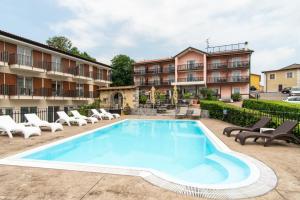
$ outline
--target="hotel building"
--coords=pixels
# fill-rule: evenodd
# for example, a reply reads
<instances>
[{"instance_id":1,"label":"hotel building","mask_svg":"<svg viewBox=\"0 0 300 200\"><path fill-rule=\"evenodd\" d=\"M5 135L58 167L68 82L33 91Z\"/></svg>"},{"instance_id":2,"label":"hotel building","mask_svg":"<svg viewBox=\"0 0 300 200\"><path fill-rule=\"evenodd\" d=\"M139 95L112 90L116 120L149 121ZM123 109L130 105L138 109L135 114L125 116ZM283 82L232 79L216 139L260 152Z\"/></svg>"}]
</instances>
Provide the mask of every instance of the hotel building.
<instances>
[{"instance_id":1,"label":"hotel building","mask_svg":"<svg viewBox=\"0 0 300 200\"><path fill-rule=\"evenodd\" d=\"M99 62L96 62L85 59L28 39L2 31L0 31L0 114L12 114L13 110L18 110L22 113L36 112L40 109L47 109L47 121L54 121L57 117L55 113L59 110L68 110L79 105L91 103L94 99L99 97L99 87L108 87L111 82L111 70L110 66Z\"/></svg>"},{"instance_id":2,"label":"hotel building","mask_svg":"<svg viewBox=\"0 0 300 200\"><path fill-rule=\"evenodd\" d=\"M230 99L233 93L240 93L245 98L249 98L250 72L251 55L253 51L248 49L246 41L245 43L241 43L214 47L208 47L206 51L204 51L191 47L189 47L173 57L161 59L140 61L134 64L134 81L135 85L140 87L140 91L145 92L149 91L152 86L168 95L171 95L172 88L176 85L179 90L179 95L189 92L195 96L199 95L201 88L207 87L215 91L221 99Z\"/></svg>"}]
</instances>

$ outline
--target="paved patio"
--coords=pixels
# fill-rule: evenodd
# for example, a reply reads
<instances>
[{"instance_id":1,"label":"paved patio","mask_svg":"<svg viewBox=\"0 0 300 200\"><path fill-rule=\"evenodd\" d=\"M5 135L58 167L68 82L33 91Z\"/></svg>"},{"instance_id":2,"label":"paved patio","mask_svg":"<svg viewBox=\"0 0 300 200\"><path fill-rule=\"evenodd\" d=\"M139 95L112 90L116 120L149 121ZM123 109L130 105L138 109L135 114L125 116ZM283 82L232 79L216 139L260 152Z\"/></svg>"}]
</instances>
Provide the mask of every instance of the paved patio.
<instances>
[{"instance_id":1,"label":"paved patio","mask_svg":"<svg viewBox=\"0 0 300 200\"><path fill-rule=\"evenodd\" d=\"M47 169L0 165L0 200L23 199L31 200L42 199L66 199L79 200L102 199L108 200L121 199L131 199L138 200L143 199L147 200L154 199L200 199L192 197L180 195L173 192L162 189L151 184L138 177L125 176L106 174L71 171ZM220 121L209 119L200 120L210 129L227 145L233 150L244 153L262 161L274 170L278 177L278 185L274 190L263 196L258 197L254 199L292 199L300 199L300 147L295 145L279 142L269 147L265 147L250 142L244 146L238 145L233 139L222 135L222 129L230 124ZM43 132L42 136L31 138L25 141L20 135L11 140L6 136L0 136L0 158L10 155L67 137L111 123L116 121L105 121L100 123L83 127L66 127L64 131L53 134L49 132ZM140 118L140 116L130 116L130 118ZM155 118L169 118L160 116ZM154 118L152 117L142 117L145 118Z\"/></svg>"}]
</instances>

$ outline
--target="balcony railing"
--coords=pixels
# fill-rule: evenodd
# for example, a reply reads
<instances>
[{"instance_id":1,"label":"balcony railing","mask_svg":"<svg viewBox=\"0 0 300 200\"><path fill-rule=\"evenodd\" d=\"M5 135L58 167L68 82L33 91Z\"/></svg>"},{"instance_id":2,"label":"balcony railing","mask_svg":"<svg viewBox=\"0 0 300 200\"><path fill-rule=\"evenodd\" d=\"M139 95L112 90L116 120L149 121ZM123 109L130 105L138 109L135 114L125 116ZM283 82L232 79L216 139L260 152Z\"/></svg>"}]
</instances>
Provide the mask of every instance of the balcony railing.
<instances>
[{"instance_id":1,"label":"balcony railing","mask_svg":"<svg viewBox=\"0 0 300 200\"><path fill-rule=\"evenodd\" d=\"M239 43L226 45L210 47L207 47L207 52L210 53L215 53L226 52L235 51L248 50L248 43L246 42L244 43Z\"/></svg>"},{"instance_id":2,"label":"balcony railing","mask_svg":"<svg viewBox=\"0 0 300 200\"><path fill-rule=\"evenodd\" d=\"M227 81L230 82L249 82L249 76L232 76L228 77Z\"/></svg>"},{"instance_id":3,"label":"balcony railing","mask_svg":"<svg viewBox=\"0 0 300 200\"><path fill-rule=\"evenodd\" d=\"M178 82L192 82L203 81L204 80L203 77L186 77L184 78L178 78Z\"/></svg>"},{"instance_id":4,"label":"balcony railing","mask_svg":"<svg viewBox=\"0 0 300 200\"><path fill-rule=\"evenodd\" d=\"M80 76L88 78L92 78L93 76L92 77L92 72L83 70L80 70L80 69L76 67L76 68L73 69L73 75L76 76Z\"/></svg>"},{"instance_id":5,"label":"balcony railing","mask_svg":"<svg viewBox=\"0 0 300 200\"><path fill-rule=\"evenodd\" d=\"M32 56L30 56L19 54L10 54L9 57L9 64L13 65L16 64L20 65L29 66L33 67Z\"/></svg>"},{"instance_id":6,"label":"balcony railing","mask_svg":"<svg viewBox=\"0 0 300 200\"><path fill-rule=\"evenodd\" d=\"M166 67L168 68L163 68L162 73L174 73L175 71L175 67Z\"/></svg>"},{"instance_id":7,"label":"balcony railing","mask_svg":"<svg viewBox=\"0 0 300 200\"><path fill-rule=\"evenodd\" d=\"M9 53L6 51L2 52L0 52L0 62L8 62L9 60Z\"/></svg>"},{"instance_id":8,"label":"balcony railing","mask_svg":"<svg viewBox=\"0 0 300 200\"><path fill-rule=\"evenodd\" d=\"M182 71L195 70L203 70L203 63L196 63L194 64L186 64L178 65L177 68L178 71Z\"/></svg>"},{"instance_id":9,"label":"balcony railing","mask_svg":"<svg viewBox=\"0 0 300 200\"><path fill-rule=\"evenodd\" d=\"M226 83L227 81L227 77L208 77L207 79L207 83Z\"/></svg>"},{"instance_id":10,"label":"balcony railing","mask_svg":"<svg viewBox=\"0 0 300 200\"><path fill-rule=\"evenodd\" d=\"M96 98L100 95L98 91L89 91L69 90L55 90L52 88L33 88L35 89L29 88L22 88L18 87L15 85L7 85L3 84L1 85L0 86L0 95L17 96L33 96L52 97L77 97L92 98Z\"/></svg>"},{"instance_id":11,"label":"balcony railing","mask_svg":"<svg viewBox=\"0 0 300 200\"><path fill-rule=\"evenodd\" d=\"M174 82L176 81L173 79L169 79L171 80L165 80L161 81L161 85L170 85Z\"/></svg>"},{"instance_id":12,"label":"balcony railing","mask_svg":"<svg viewBox=\"0 0 300 200\"><path fill-rule=\"evenodd\" d=\"M226 64L228 63L210 63L212 64L208 64L208 70L213 70L222 69L226 69L228 65Z\"/></svg>"},{"instance_id":13,"label":"balcony railing","mask_svg":"<svg viewBox=\"0 0 300 200\"><path fill-rule=\"evenodd\" d=\"M134 70L134 75L142 75L146 74L146 70L144 69L145 70L140 69L142 70Z\"/></svg>"},{"instance_id":14,"label":"balcony railing","mask_svg":"<svg viewBox=\"0 0 300 200\"><path fill-rule=\"evenodd\" d=\"M246 83L250 81L249 76L230 76L228 77L208 77L207 82L210 83L241 83L246 82Z\"/></svg>"},{"instance_id":15,"label":"balcony railing","mask_svg":"<svg viewBox=\"0 0 300 200\"><path fill-rule=\"evenodd\" d=\"M236 61L232 62L229 62L228 64L228 68L249 68L250 64L250 62L248 61Z\"/></svg>"}]
</instances>

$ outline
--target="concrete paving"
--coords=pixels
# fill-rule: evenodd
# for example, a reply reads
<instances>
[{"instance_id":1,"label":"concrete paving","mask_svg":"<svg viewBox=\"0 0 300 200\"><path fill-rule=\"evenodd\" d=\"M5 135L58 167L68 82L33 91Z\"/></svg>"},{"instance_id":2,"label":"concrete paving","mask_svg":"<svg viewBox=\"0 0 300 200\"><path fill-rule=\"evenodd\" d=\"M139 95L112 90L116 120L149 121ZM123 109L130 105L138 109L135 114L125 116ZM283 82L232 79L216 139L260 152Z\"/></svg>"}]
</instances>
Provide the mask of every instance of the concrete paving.
<instances>
[{"instance_id":1,"label":"concrete paving","mask_svg":"<svg viewBox=\"0 0 300 200\"><path fill-rule=\"evenodd\" d=\"M55 199L80 200L101 199L108 200L121 199L144 200L160 199L165 200L172 199L201 199L188 196L180 195L153 185L138 177L116 175L73 171L11 166L0 165L0 200L24 199L33 200L50 200ZM244 153L264 162L275 171L278 177L278 186L272 191L262 196L253 199L266 199L270 200L279 199L300 199L300 146L278 142L269 147L264 147L261 145L250 142L243 146L235 142L232 137L230 138L222 135L223 128L230 125L221 121L209 119L201 119L202 122L210 129L227 145L232 149L239 152ZM65 127L65 130L54 134L50 132L43 132L42 136L33 137L26 140L20 136L15 136L12 140L5 136L0 136L0 158L15 154L22 151L33 148L74 135L114 122L115 121L104 121L97 124L80 127L75 126L69 127ZM131 116L125 118L155 118L154 117ZM167 119L168 117L161 116L156 118Z\"/></svg>"}]
</instances>

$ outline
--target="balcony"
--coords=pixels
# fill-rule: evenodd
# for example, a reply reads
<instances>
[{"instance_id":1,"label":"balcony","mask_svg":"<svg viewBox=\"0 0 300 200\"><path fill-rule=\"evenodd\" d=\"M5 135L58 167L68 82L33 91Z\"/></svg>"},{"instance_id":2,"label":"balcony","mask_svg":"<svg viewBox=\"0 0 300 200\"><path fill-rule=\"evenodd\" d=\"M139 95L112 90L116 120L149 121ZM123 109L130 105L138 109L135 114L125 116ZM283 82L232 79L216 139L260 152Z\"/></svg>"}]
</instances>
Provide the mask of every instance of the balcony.
<instances>
[{"instance_id":1,"label":"balcony","mask_svg":"<svg viewBox=\"0 0 300 200\"><path fill-rule=\"evenodd\" d=\"M2 51L4 52L0 52L0 66L2 65L6 65L4 64L9 62L9 53L6 51Z\"/></svg>"},{"instance_id":2,"label":"balcony","mask_svg":"<svg viewBox=\"0 0 300 200\"><path fill-rule=\"evenodd\" d=\"M249 83L249 76L230 76L229 78L228 76L227 82L231 82L234 83L238 82L239 83Z\"/></svg>"},{"instance_id":3,"label":"balcony","mask_svg":"<svg viewBox=\"0 0 300 200\"><path fill-rule=\"evenodd\" d=\"M18 87L15 85L5 85L5 84L0 86L0 94L5 96L9 96L10 99L43 99L45 92L45 88L39 88L35 89L29 88L22 88Z\"/></svg>"},{"instance_id":4,"label":"balcony","mask_svg":"<svg viewBox=\"0 0 300 200\"><path fill-rule=\"evenodd\" d=\"M216 84L233 83L249 83L249 76L230 76L226 77L209 77L208 76L207 83Z\"/></svg>"},{"instance_id":5,"label":"balcony","mask_svg":"<svg viewBox=\"0 0 300 200\"><path fill-rule=\"evenodd\" d=\"M214 63L208 64L208 65L207 69L210 70L226 70L243 69L248 69L250 66L250 62L248 61L235 61L233 62L216 63Z\"/></svg>"},{"instance_id":6,"label":"balcony","mask_svg":"<svg viewBox=\"0 0 300 200\"><path fill-rule=\"evenodd\" d=\"M47 71L47 74L53 76L68 77L72 77L73 75L73 71L72 69L74 68L68 68L63 66L59 63L51 62L44 62L44 66Z\"/></svg>"},{"instance_id":7,"label":"balcony","mask_svg":"<svg viewBox=\"0 0 300 200\"><path fill-rule=\"evenodd\" d=\"M203 70L203 63L196 63L194 64L186 64L178 65L177 67L177 71L188 71L199 70Z\"/></svg>"},{"instance_id":8,"label":"balcony","mask_svg":"<svg viewBox=\"0 0 300 200\"><path fill-rule=\"evenodd\" d=\"M134 70L134 75L145 75L146 74L146 70L144 69L140 69L138 70Z\"/></svg>"},{"instance_id":9,"label":"balcony","mask_svg":"<svg viewBox=\"0 0 300 200\"><path fill-rule=\"evenodd\" d=\"M42 73L46 70L44 70L43 62L37 61L35 61L33 62L32 56L28 56L19 54L10 54L9 57L9 64L11 69L13 69L25 71L29 71L33 72Z\"/></svg>"},{"instance_id":10,"label":"balcony","mask_svg":"<svg viewBox=\"0 0 300 200\"><path fill-rule=\"evenodd\" d=\"M179 78L177 79L177 83L173 82L175 83L172 83L172 85L200 85L198 84L202 85L204 84L204 80L202 76L201 78L200 76L198 77L185 77Z\"/></svg>"},{"instance_id":11,"label":"balcony","mask_svg":"<svg viewBox=\"0 0 300 200\"><path fill-rule=\"evenodd\" d=\"M229 62L228 64L228 68L232 69L241 68L249 68L250 66L250 62L248 61L236 61L232 62Z\"/></svg>"},{"instance_id":12,"label":"balcony","mask_svg":"<svg viewBox=\"0 0 300 200\"><path fill-rule=\"evenodd\" d=\"M227 81L227 77L208 77L207 79L207 83L226 83Z\"/></svg>"},{"instance_id":13,"label":"balcony","mask_svg":"<svg viewBox=\"0 0 300 200\"><path fill-rule=\"evenodd\" d=\"M75 79L83 80L90 81L91 81L93 76L92 77L92 72L88 71L80 70L80 68L75 67L77 68L73 69L74 80Z\"/></svg>"},{"instance_id":14,"label":"balcony","mask_svg":"<svg viewBox=\"0 0 300 200\"><path fill-rule=\"evenodd\" d=\"M175 73L175 67L166 67L168 68L163 68L162 73Z\"/></svg>"},{"instance_id":15,"label":"balcony","mask_svg":"<svg viewBox=\"0 0 300 200\"><path fill-rule=\"evenodd\" d=\"M105 79L104 74L102 73L95 73L97 74L93 74L93 78L95 83L102 84L109 84L111 83L111 79L110 76Z\"/></svg>"},{"instance_id":16,"label":"balcony","mask_svg":"<svg viewBox=\"0 0 300 200\"><path fill-rule=\"evenodd\" d=\"M174 82L176 81L173 79L169 79L171 80L163 80L161 83L161 85L172 85L173 81Z\"/></svg>"},{"instance_id":17,"label":"balcony","mask_svg":"<svg viewBox=\"0 0 300 200\"><path fill-rule=\"evenodd\" d=\"M207 69L210 70L216 70L227 69L228 63L227 65L227 61L226 63L214 63L208 64L208 65Z\"/></svg>"}]
</instances>

